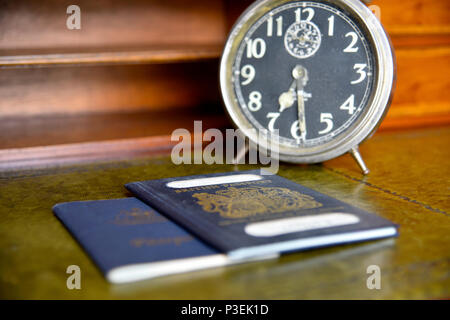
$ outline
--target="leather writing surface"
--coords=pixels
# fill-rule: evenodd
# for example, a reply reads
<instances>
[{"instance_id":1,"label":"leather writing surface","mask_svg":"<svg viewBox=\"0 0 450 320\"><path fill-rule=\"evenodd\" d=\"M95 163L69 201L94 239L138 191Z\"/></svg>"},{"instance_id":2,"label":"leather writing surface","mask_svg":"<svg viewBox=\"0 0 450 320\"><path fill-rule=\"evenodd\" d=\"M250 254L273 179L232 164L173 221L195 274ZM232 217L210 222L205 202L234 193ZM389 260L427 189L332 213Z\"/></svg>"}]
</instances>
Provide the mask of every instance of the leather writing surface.
<instances>
[{"instance_id":1,"label":"leather writing surface","mask_svg":"<svg viewBox=\"0 0 450 320\"><path fill-rule=\"evenodd\" d=\"M179 226L162 216L144 203L135 198L126 198L124 199L65 203L56 205L53 209L55 214L87 252L104 274L115 268L128 265L197 257L212 255L218 252L196 238Z\"/></svg>"}]
</instances>

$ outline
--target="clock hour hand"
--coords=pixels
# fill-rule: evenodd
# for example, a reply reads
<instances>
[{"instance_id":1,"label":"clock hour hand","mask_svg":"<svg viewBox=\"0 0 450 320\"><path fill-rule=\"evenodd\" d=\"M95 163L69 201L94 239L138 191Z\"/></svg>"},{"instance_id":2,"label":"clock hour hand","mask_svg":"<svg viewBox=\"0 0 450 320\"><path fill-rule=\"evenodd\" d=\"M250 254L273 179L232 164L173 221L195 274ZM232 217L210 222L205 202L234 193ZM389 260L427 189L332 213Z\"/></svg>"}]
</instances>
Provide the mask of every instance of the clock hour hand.
<instances>
[{"instance_id":1,"label":"clock hour hand","mask_svg":"<svg viewBox=\"0 0 450 320\"><path fill-rule=\"evenodd\" d=\"M305 106L304 93L303 89L306 85L308 81L308 73L307 69L302 66L298 65L293 69L293 76L296 82L297 95L298 111L299 126L301 134L301 138L304 142L306 140L307 130L306 125Z\"/></svg>"},{"instance_id":2,"label":"clock hour hand","mask_svg":"<svg viewBox=\"0 0 450 320\"><path fill-rule=\"evenodd\" d=\"M291 85L288 91L284 92L280 95L279 100L280 109L279 111L280 113L289 108L293 106L295 101L295 94L296 80L294 80Z\"/></svg>"}]
</instances>

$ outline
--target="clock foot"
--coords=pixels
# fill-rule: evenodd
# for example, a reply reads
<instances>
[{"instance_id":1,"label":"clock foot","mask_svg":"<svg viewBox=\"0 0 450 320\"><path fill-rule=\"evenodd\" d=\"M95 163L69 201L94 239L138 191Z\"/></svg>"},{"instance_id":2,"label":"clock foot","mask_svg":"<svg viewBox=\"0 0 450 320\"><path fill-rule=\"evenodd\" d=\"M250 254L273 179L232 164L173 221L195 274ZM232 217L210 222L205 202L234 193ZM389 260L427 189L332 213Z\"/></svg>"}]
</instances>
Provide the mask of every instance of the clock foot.
<instances>
[{"instance_id":1,"label":"clock foot","mask_svg":"<svg viewBox=\"0 0 450 320\"><path fill-rule=\"evenodd\" d=\"M368 175L370 172L370 171L367 167L359 151L359 149L357 146L350 151L350 153L353 157L361 169L364 175Z\"/></svg>"}]
</instances>

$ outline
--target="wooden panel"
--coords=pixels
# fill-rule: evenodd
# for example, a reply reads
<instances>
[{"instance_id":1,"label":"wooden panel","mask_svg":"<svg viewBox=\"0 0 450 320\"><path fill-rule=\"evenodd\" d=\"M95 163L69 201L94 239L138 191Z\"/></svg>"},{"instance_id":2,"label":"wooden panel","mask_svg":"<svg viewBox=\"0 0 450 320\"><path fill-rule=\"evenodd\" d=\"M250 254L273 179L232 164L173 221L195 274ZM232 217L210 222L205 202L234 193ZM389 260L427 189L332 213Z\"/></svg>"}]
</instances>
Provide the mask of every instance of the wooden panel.
<instances>
[{"instance_id":1,"label":"wooden panel","mask_svg":"<svg viewBox=\"0 0 450 320\"><path fill-rule=\"evenodd\" d=\"M450 71L450 47L446 47L422 49L399 50L396 52L398 64L398 72L397 76L398 88L395 95L395 103L401 105L424 104L432 104L450 100L446 92L450 91L450 79L448 75Z\"/></svg>"},{"instance_id":2,"label":"wooden panel","mask_svg":"<svg viewBox=\"0 0 450 320\"><path fill-rule=\"evenodd\" d=\"M191 131L193 130L194 121L202 120L204 129L225 127L228 123L220 105L206 105L201 108L171 110L129 113L108 113L73 115L60 115L25 117L7 117L0 120L0 149L32 147L74 143L89 142L157 136L170 136L174 129L185 128Z\"/></svg>"},{"instance_id":3,"label":"wooden panel","mask_svg":"<svg viewBox=\"0 0 450 320\"><path fill-rule=\"evenodd\" d=\"M417 47L445 45L450 44L450 1L446 0L413 0L403 1L375 0L370 4L379 6L381 10L381 20L384 26L390 35L396 48L416 46Z\"/></svg>"},{"instance_id":4,"label":"wooden panel","mask_svg":"<svg viewBox=\"0 0 450 320\"><path fill-rule=\"evenodd\" d=\"M176 143L171 141L170 136L165 135L163 136L154 136L146 138L126 139L96 142L75 143L64 145L53 146L35 147L16 149L0 150L0 170L4 171L15 170L22 168L32 168L37 169L52 166L70 165L115 160L124 160L131 157L166 155Z\"/></svg>"},{"instance_id":5,"label":"wooden panel","mask_svg":"<svg viewBox=\"0 0 450 320\"><path fill-rule=\"evenodd\" d=\"M381 0L374 0L370 5L378 5L381 9L381 21L391 35L412 34L450 34L450 1L446 0L413 0L403 1Z\"/></svg>"},{"instance_id":6,"label":"wooden panel","mask_svg":"<svg viewBox=\"0 0 450 320\"><path fill-rule=\"evenodd\" d=\"M110 112L129 112L139 110L162 110L170 108L187 107L195 107L210 103L216 104L220 99L218 90L217 77L218 68L216 59L195 64L189 63L161 65L100 66L18 69L3 69L0 73L0 113L3 117L8 116L26 116L52 114L62 114Z\"/></svg>"},{"instance_id":7,"label":"wooden panel","mask_svg":"<svg viewBox=\"0 0 450 320\"><path fill-rule=\"evenodd\" d=\"M383 128L392 128L399 127L436 124L446 124L450 123L450 96L446 93L450 91L450 79L448 75L450 72L450 46L444 47L421 49L401 49L396 51L398 64L397 81L397 86L394 98L393 104L387 118L383 124Z\"/></svg>"},{"instance_id":8,"label":"wooden panel","mask_svg":"<svg viewBox=\"0 0 450 320\"><path fill-rule=\"evenodd\" d=\"M66 9L73 2L54 0L43 0L37 1L19 0L11 1L5 0L0 2L0 50L36 49L49 48L57 51L62 48L71 48L75 51L85 48L101 48L151 45L196 44L215 44L223 42L225 22L223 16L222 0L130 0L126 1L116 0L79 0L75 2L81 9L81 30L68 30L66 26Z\"/></svg>"}]
</instances>

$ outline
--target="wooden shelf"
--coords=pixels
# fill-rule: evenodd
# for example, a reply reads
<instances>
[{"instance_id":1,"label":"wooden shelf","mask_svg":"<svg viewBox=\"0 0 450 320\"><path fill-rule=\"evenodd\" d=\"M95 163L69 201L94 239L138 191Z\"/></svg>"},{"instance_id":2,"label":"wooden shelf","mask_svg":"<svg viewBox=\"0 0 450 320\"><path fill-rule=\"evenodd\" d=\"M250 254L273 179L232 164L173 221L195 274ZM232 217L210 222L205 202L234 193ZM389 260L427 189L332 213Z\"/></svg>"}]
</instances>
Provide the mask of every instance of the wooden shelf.
<instances>
[{"instance_id":1,"label":"wooden shelf","mask_svg":"<svg viewBox=\"0 0 450 320\"><path fill-rule=\"evenodd\" d=\"M9 117L0 119L0 149L26 148L31 147L111 140L170 135L177 128L193 129L194 121L199 120L203 121L206 127L221 128L229 123L224 113L222 106L216 105L209 108L204 107L191 110L179 110L124 113L91 114L75 115L58 115L35 117Z\"/></svg>"},{"instance_id":2,"label":"wooden shelf","mask_svg":"<svg viewBox=\"0 0 450 320\"><path fill-rule=\"evenodd\" d=\"M164 112L148 112L105 114L93 114L66 116L60 115L41 117L32 117L6 118L0 120L0 169L15 169L23 167L36 167L63 164L89 162L101 160L115 160L138 155L147 155L157 153L162 151L167 153L176 142L171 142L171 134L175 129L182 128L193 132L194 121L201 120L203 131L212 128L223 128L231 126L219 105L212 108L200 108L194 112L190 110L173 110Z\"/></svg>"},{"instance_id":3,"label":"wooden shelf","mask_svg":"<svg viewBox=\"0 0 450 320\"><path fill-rule=\"evenodd\" d=\"M76 51L69 49L51 49L29 50L6 50L0 51L0 67L48 66L55 65L59 65L112 64L144 64L165 63L188 62L218 58L222 50L222 44L212 45L197 45L182 44L178 45L167 45L138 48L93 48L79 49Z\"/></svg>"}]
</instances>

